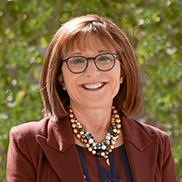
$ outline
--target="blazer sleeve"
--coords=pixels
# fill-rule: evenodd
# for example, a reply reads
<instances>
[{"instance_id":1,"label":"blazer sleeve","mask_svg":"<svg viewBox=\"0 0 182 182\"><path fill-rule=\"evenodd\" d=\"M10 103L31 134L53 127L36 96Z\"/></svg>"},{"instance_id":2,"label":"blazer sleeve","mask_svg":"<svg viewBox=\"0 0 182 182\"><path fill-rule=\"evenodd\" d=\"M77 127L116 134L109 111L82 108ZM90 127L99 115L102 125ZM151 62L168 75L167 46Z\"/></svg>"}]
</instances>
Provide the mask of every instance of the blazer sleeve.
<instances>
[{"instance_id":1,"label":"blazer sleeve","mask_svg":"<svg viewBox=\"0 0 182 182\"><path fill-rule=\"evenodd\" d=\"M168 135L166 135L168 134L164 135L164 140L162 141L164 145L164 150L162 162L162 181L167 182L167 181L172 182L170 181L178 182L178 181L175 168L174 160L172 154L170 142Z\"/></svg>"},{"instance_id":2,"label":"blazer sleeve","mask_svg":"<svg viewBox=\"0 0 182 182\"><path fill-rule=\"evenodd\" d=\"M10 140L8 152L7 161L7 173L6 171L7 182L35 182L36 180L36 174L33 164L32 166L32 161L30 156L28 147L27 142L25 139L24 134L20 131L19 131L17 127L13 127L10 132Z\"/></svg>"}]
</instances>

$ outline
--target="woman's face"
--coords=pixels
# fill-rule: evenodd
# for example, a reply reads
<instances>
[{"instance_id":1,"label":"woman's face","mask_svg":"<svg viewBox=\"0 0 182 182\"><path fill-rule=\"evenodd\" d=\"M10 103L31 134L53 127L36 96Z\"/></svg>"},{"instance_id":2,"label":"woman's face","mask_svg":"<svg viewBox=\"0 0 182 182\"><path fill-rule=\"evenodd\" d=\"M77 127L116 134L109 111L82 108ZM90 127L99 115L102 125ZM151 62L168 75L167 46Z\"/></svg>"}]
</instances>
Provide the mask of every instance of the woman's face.
<instances>
[{"instance_id":1,"label":"woman's face","mask_svg":"<svg viewBox=\"0 0 182 182\"><path fill-rule=\"evenodd\" d=\"M93 60L89 60L88 66L86 70L82 73L76 74L72 73L68 68L65 61L62 66L62 75L64 76L59 78L60 83L64 82L63 88L66 89L70 99L70 105L83 108L103 108L107 106L112 106L113 99L117 94L120 88L120 82L121 84L124 78L120 77L121 73L120 63L117 58L115 65L110 71L101 71L97 69L95 65ZM92 48L86 48L82 51L75 45L73 50L68 50L65 56L65 58L72 56L76 56L93 57L97 56L98 54L107 53L117 53L113 48L108 52L99 39L93 36L91 42Z\"/></svg>"}]
</instances>

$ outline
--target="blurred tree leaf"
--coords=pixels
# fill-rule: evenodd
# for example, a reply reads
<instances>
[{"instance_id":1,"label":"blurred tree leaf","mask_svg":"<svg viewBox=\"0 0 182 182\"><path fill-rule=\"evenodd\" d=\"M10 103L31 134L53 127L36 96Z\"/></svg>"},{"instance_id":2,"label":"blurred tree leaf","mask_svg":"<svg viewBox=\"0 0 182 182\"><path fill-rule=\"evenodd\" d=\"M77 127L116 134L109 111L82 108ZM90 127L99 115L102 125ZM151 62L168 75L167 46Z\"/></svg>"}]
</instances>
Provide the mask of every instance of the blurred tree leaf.
<instances>
[{"instance_id":1,"label":"blurred tree leaf","mask_svg":"<svg viewBox=\"0 0 182 182\"><path fill-rule=\"evenodd\" d=\"M172 0L162 1L154 0L150 1L140 0L136 1L132 0L125 1L113 0L94 0L90 1L80 0L50 0L52 1L44 0L3 0L0 4L0 97L0 174L0 182L6 181L5 177L6 163L6 157L8 145L8 135L10 128L21 123L32 120L39 120L42 116L42 111L43 107L39 89L39 77L44 55L47 47L53 36L62 23L76 16L88 14L96 14L108 17L118 25L128 37L134 48L139 65L143 98L145 108L145 112L140 117L141 121L148 118L145 122L156 126L166 131L169 135L171 139L172 149L178 175L181 181L182 181L182 97L182 63L181 59L182 55L182 10L182 0Z\"/></svg>"}]
</instances>

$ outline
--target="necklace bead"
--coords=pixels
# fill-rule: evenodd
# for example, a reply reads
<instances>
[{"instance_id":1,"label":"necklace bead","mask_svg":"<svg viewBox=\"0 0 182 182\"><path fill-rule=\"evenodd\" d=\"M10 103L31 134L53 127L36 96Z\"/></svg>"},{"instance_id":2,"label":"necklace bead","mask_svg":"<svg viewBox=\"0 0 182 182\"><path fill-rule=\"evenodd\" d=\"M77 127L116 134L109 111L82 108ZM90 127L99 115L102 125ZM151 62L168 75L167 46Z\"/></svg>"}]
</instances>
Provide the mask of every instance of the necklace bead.
<instances>
[{"instance_id":1,"label":"necklace bead","mask_svg":"<svg viewBox=\"0 0 182 182\"><path fill-rule=\"evenodd\" d=\"M85 145L88 149L88 151L95 155L101 156L107 158L110 152L111 154L112 150L113 148L114 150L114 145L116 144L116 140L120 137L118 135L120 132L121 126L121 122L120 117L116 108L114 107L116 106L112 106L112 112L111 123L108 130L109 130L107 134L106 133L106 138L104 139L100 142L96 142L94 138L91 133L85 131L82 126L80 122L78 122L70 106L69 111L69 115L72 128L73 132L76 136L77 138L81 140L81 142L85 144Z\"/></svg>"}]
</instances>

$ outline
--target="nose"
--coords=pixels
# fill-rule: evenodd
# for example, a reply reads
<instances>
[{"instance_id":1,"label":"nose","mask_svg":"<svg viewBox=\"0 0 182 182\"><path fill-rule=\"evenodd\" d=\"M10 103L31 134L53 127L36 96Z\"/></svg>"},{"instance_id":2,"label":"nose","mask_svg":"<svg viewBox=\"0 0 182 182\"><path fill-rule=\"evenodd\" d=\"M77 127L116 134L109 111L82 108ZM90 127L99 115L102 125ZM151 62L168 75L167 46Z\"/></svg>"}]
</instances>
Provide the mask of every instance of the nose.
<instances>
[{"instance_id":1,"label":"nose","mask_svg":"<svg viewBox=\"0 0 182 182\"><path fill-rule=\"evenodd\" d=\"M88 66L85 72L84 73L86 77L94 77L99 75L100 73L100 72L97 68L94 63L94 60L89 60L88 62Z\"/></svg>"}]
</instances>

